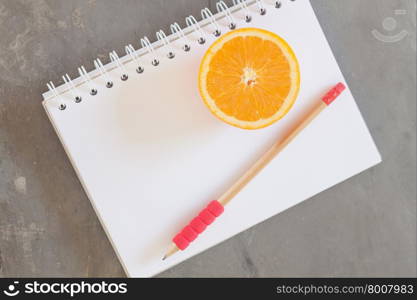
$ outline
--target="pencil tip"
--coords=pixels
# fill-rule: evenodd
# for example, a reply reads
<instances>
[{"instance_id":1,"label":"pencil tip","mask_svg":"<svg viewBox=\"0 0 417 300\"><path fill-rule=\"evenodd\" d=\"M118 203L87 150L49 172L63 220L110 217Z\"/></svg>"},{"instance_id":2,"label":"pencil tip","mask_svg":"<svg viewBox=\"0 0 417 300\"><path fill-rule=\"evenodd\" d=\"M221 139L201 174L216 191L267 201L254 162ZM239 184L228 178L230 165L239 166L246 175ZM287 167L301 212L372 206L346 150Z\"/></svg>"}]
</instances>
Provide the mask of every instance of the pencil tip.
<instances>
[{"instance_id":1,"label":"pencil tip","mask_svg":"<svg viewBox=\"0 0 417 300\"><path fill-rule=\"evenodd\" d=\"M163 261L165 260L174 254L179 250L176 245L171 245L171 246L164 255L162 259Z\"/></svg>"}]
</instances>

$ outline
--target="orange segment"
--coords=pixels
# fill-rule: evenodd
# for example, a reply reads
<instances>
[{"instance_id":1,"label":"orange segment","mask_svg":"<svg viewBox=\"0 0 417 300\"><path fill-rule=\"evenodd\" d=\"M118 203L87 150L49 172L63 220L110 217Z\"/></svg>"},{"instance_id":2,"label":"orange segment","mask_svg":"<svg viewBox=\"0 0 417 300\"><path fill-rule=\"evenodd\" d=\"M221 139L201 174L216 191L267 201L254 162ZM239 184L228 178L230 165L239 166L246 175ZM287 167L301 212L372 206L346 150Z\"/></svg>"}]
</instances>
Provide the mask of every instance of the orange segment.
<instances>
[{"instance_id":1,"label":"orange segment","mask_svg":"<svg viewBox=\"0 0 417 300\"><path fill-rule=\"evenodd\" d=\"M212 113L222 120L234 126L246 129L257 129L270 125L284 116L292 106L298 94L300 82L300 77L298 61L291 48L282 38L271 32L255 28L245 28L230 32L213 43L206 53L201 63L199 75L199 87L202 98Z\"/></svg>"}]
</instances>

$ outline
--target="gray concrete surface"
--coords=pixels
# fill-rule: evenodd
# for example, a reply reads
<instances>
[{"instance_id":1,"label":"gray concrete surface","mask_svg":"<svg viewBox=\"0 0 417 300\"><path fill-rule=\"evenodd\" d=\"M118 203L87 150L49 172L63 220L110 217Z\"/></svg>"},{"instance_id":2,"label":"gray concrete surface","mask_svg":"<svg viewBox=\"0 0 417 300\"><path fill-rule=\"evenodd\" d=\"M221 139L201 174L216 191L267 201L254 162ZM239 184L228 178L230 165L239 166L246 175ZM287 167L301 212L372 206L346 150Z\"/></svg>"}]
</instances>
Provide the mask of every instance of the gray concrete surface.
<instances>
[{"instance_id":1,"label":"gray concrete surface","mask_svg":"<svg viewBox=\"0 0 417 300\"><path fill-rule=\"evenodd\" d=\"M278 276L416 276L416 0L312 0L312 4L383 157L383 163L312 198L160 275L164 277L236 276L247 277ZM155 31L191 14L198 15L200 9L206 6L214 7L214 1L202 0L87 0L60 1L44 0L0 0L0 276L125 276L123 271L41 106L41 94L49 80L58 81L65 72L75 75L76 67L83 64L90 68L95 57L105 58L111 49L123 52L123 46L144 35L153 36ZM393 35L404 29L408 36L395 43L383 43L372 36L372 29L378 29L381 33ZM406 9L406 15L395 15L395 9ZM382 23L388 17L395 17L397 28L391 19Z\"/></svg>"}]
</instances>

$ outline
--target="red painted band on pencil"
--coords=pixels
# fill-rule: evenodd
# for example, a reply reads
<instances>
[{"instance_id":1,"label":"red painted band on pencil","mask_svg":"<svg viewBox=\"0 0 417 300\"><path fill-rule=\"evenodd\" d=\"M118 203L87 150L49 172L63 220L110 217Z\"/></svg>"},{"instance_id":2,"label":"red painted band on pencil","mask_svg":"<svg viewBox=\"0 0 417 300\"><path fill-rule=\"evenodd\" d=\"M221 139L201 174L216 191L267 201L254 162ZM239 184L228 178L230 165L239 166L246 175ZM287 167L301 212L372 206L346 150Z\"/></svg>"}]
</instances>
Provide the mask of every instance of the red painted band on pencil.
<instances>
[{"instance_id":1,"label":"red painted band on pencil","mask_svg":"<svg viewBox=\"0 0 417 300\"><path fill-rule=\"evenodd\" d=\"M196 217L176 235L173 239L174 244L181 250L183 250L187 248L191 242L195 240L198 236L201 233L219 216L223 213L224 209L223 205L216 200L212 200L206 208L201 211L197 217Z\"/></svg>"},{"instance_id":2,"label":"red painted band on pencil","mask_svg":"<svg viewBox=\"0 0 417 300\"><path fill-rule=\"evenodd\" d=\"M327 105L330 105L345 89L346 88L344 84L340 82L336 85L328 92L322 97L322 101Z\"/></svg>"}]
</instances>

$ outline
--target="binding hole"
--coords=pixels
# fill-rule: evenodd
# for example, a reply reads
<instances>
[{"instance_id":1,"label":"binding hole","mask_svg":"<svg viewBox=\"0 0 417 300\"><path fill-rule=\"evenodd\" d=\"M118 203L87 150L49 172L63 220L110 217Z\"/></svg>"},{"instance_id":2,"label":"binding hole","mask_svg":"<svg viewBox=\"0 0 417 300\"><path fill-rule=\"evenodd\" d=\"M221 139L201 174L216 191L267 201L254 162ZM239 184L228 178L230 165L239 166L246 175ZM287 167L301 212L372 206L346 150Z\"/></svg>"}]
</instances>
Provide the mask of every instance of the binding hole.
<instances>
[{"instance_id":1,"label":"binding hole","mask_svg":"<svg viewBox=\"0 0 417 300\"><path fill-rule=\"evenodd\" d=\"M277 9L281 8L282 4L281 1L276 1L275 4L275 8L277 8Z\"/></svg>"},{"instance_id":2,"label":"binding hole","mask_svg":"<svg viewBox=\"0 0 417 300\"><path fill-rule=\"evenodd\" d=\"M140 74L144 72L144 68L141 66L139 66L136 70L136 72Z\"/></svg>"},{"instance_id":3,"label":"binding hole","mask_svg":"<svg viewBox=\"0 0 417 300\"><path fill-rule=\"evenodd\" d=\"M206 41L204 37L200 37L198 40L198 43L202 45L202 43L203 45Z\"/></svg>"},{"instance_id":4,"label":"binding hole","mask_svg":"<svg viewBox=\"0 0 417 300\"><path fill-rule=\"evenodd\" d=\"M229 29L233 30L236 29L237 26L235 22L234 24L233 22L229 24Z\"/></svg>"},{"instance_id":5,"label":"binding hole","mask_svg":"<svg viewBox=\"0 0 417 300\"><path fill-rule=\"evenodd\" d=\"M159 60L155 58L155 59L152 60L152 65L154 66L158 66L159 64Z\"/></svg>"},{"instance_id":6,"label":"binding hole","mask_svg":"<svg viewBox=\"0 0 417 300\"><path fill-rule=\"evenodd\" d=\"M250 15L246 15L245 18L246 23L247 23L251 22L252 18Z\"/></svg>"},{"instance_id":7,"label":"binding hole","mask_svg":"<svg viewBox=\"0 0 417 300\"><path fill-rule=\"evenodd\" d=\"M94 89L91 89L90 93L92 96L97 95L98 92L97 89L93 88Z\"/></svg>"},{"instance_id":8,"label":"binding hole","mask_svg":"<svg viewBox=\"0 0 417 300\"><path fill-rule=\"evenodd\" d=\"M173 59L175 56L175 54L171 51L169 52L168 52L167 56L169 59Z\"/></svg>"},{"instance_id":9,"label":"binding hole","mask_svg":"<svg viewBox=\"0 0 417 300\"><path fill-rule=\"evenodd\" d=\"M80 103L82 101L82 97L78 96L76 96L75 99L75 103Z\"/></svg>"},{"instance_id":10,"label":"binding hole","mask_svg":"<svg viewBox=\"0 0 417 300\"><path fill-rule=\"evenodd\" d=\"M106 86L108 88L112 88L113 86L113 82L111 81L107 81Z\"/></svg>"},{"instance_id":11,"label":"binding hole","mask_svg":"<svg viewBox=\"0 0 417 300\"><path fill-rule=\"evenodd\" d=\"M186 52L189 52L191 49L190 45L186 44L183 46L183 50Z\"/></svg>"},{"instance_id":12,"label":"binding hole","mask_svg":"<svg viewBox=\"0 0 417 300\"><path fill-rule=\"evenodd\" d=\"M215 37L219 37L221 35L221 31L218 29L216 29L213 34L214 34Z\"/></svg>"},{"instance_id":13,"label":"binding hole","mask_svg":"<svg viewBox=\"0 0 417 300\"><path fill-rule=\"evenodd\" d=\"M66 109L66 105L64 104L60 104L59 107L60 110L65 110Z\"/></svg>"},{"instance_id":14,"label":"binding hole","mask_svg":"<svg viewBox=\"0 0 417 300\"><path fill-rule=\"evenodd\" d=\"M260 11L260 15L265 15L266 13L266 9L265 8L261 8Z\"/></svg>"},{"instance_id":15,"label":"binding hole","mask_svg":"<svg viewBox=\"0 0 417 300\"><path fill-rule=\"evenodd\" d=\"M121 79L122 81L126 81L128 79L128 75L126 74L122 74Z\"/></svg>"}]
</instances>

